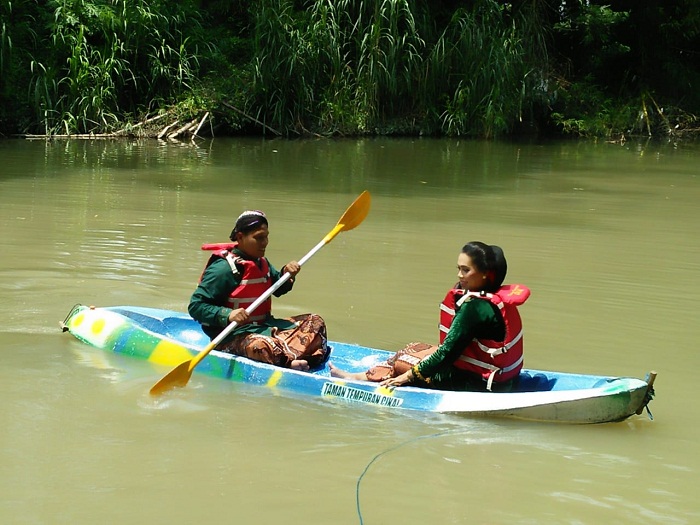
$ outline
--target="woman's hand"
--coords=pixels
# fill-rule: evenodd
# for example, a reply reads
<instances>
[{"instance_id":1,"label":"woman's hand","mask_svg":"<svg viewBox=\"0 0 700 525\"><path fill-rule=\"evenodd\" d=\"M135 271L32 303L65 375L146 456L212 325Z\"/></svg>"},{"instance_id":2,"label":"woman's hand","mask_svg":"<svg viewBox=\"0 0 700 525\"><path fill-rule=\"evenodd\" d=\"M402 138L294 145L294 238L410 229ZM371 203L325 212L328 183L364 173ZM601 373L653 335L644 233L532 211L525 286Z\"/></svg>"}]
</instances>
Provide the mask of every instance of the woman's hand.
<instances>
[{"instance_id":1,"label":"woman's hand","mask_svg":"<svg viewBox=\"0 0 700 525\"><path fill-rule=\"evenodd\" d=\"M389 387L393 388L394 387L400 386L411 383L413 378L411 369L410 370L396 377L386 379L380 382L381 386Z\"/></svg>"},{"instance_id":2,"label":"woman's hand","mask_svg":"<svg viewBox=\"0 0 700 525\"><path fill-rule=\"evenodd\" d=\"M249 315L244 308L233 309L229 314L228 319L229 324L235 321L239 325L246 324L249 319Z\"/></svg>"},{"instance_id":3,"label":"woman's hand","mask_svg":"<svg viewBox=\"0 0 700 525\"><path fill-rule=\"evenodd\" d=\"M283 267L283 273L288 273L293 277L297 275L301 269L301 267L297 261L292 261L288 263Z\"/></svg>"}]
</instances>

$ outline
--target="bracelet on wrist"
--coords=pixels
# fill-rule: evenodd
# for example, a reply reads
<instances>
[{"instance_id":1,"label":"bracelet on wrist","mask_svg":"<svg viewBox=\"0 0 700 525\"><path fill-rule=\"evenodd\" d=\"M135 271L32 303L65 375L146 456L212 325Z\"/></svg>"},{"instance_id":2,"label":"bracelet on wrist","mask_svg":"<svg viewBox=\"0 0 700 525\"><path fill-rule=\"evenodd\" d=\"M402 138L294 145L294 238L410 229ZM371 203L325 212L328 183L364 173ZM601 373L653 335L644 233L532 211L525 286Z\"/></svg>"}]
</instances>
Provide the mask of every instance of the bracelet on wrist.
<instances>
[{"instance_id":1,"label":"bracelet on wrist","mask_svg":"<svg viewBox=\"0 0 700 525\"><path fill-rule=\"evenodd\" d=\"M412 375L414 380L417 379L421 381L426 383L430 383L430 379L423 376L419 370L418 365L414 365L411 369Z\"/></svg>"}]
</instances>

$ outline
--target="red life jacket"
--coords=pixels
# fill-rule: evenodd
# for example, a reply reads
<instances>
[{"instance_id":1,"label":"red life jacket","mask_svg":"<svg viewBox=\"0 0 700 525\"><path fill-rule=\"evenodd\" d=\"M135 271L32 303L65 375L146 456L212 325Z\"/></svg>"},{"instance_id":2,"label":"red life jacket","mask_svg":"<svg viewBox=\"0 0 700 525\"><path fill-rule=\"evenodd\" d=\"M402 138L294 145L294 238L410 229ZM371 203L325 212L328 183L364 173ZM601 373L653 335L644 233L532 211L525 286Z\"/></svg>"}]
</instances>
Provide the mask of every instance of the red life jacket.
<instances>
[{"instance_id":1,"label":"red life jacket","mask_svg":"<svg viewBox=\"0 0 700 525\"><path fill-rule=\"evenodd\" d=\"M259 259L260 266L254 261L241 258L231 252L239 243L216 243L202 245L201 249L213 252L206 265L205 269L216 260L221 258L226 259L235 275L239 275L242 267L241 284L232 291L228 298L226 306L233 309L246 308L267 291L272 283L267 259L263 257ZM271 296L250 314L250 321L255 322L260 322L265 320L271 312L272 301Z\"/></svg>"},{"instance_id":2,"label":"red life jacket","mask_svg":"<svg viewBox=\"0 0 700 525\"><path fill-rule=\"evenodd\" d=\"M455 310L469 297L474 297L489 301L496 306L503 317L506 329L505 340L499 341L476 339L472 340L463 351L461 356L455 361L454 366L481 375L487 382L487 389L491 390L492 382L505 382L517 376L523 365L523 334L521 318L517 308L529 298L530 291L525 285L503 285L496 293L471 292L460 289L453 289L449 291L440 306L440 343L443 342L455 316Z\"/></svg>"}]
</instances>

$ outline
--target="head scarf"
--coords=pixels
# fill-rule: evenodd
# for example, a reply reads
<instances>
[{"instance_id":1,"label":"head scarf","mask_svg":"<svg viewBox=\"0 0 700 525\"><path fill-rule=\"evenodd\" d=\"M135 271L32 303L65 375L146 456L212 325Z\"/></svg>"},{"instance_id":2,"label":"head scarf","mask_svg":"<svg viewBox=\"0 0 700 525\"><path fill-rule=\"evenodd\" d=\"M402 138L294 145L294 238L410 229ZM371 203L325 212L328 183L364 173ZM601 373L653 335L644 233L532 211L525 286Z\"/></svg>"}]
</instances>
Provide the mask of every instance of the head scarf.
<instances>
[{"instance_id":1,"label":"head scarf","mask_svg":"<svg viewBox=\"0 0 700 525\"><path fill-rule=\"evenodd\" d=\"M268 223L266 216L263 211L255 210L249 210L243 212L237 219L234 228L231 233L230 238L234 242L238 232L245 233Z\"/></svg>"}]
</instances>

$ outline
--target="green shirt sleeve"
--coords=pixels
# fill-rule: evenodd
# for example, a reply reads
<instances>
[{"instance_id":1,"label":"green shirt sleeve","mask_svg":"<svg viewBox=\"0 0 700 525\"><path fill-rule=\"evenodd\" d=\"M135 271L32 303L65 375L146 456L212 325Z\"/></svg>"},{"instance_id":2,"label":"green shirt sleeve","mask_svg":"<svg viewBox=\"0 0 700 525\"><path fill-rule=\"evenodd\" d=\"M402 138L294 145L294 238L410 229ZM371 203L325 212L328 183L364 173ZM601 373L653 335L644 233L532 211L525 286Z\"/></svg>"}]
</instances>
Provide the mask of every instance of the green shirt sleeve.
<instances>
[{"instance_id":1,"label":"green shirt sleeve","mask_svg":"<svg viewBox=\"0 0 700 525\"><path fill-rule=\"evenodd\" d=\"M226 306L228 298L232 290L239 286L241 281L241 275L233 273L229 264L225 259L217 259L205 269L200 282L190 299L188 311L194 319L205 325L222 327L228 325L228 319L231 309Z\"/></svg>"},{"instance_id":2,"label":"green shirt sleeve","mask_svg":"<svg viewBox=\"0 0 700 525\"><path fill-rule=\"evenodd\" d=\"M444 341L434 353L422 361L418 366L418 371L424 376L428 378L445 366L451 366L459 357L466 346L475 338L501 340L505 337L505 324L500 313L496 307L487 300L472 297L464 301L457 311Z\"/></svg>"}]
</instances>

